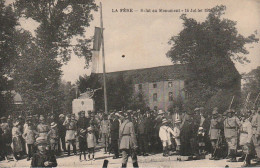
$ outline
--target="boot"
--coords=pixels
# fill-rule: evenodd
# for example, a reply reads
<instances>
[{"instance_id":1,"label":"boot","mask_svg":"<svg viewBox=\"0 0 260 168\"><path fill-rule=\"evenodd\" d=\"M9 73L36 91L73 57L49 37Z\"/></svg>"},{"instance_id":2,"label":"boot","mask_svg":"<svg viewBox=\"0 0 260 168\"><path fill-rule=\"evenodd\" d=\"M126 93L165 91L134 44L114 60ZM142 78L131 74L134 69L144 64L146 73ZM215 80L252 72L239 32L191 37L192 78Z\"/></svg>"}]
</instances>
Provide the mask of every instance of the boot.
<instances>
[{"instance_id":1,"label":"boot","mask_svg":"<svg viewBox=\"0 0 260 168\"><path fill-rule=\"evenodd\" d=\"M230 153L231 159L227 161L229 162L237 162L236 158L236 154L235 150L231 149L233 150L230 150Z\"/></svg>"},{"instance_id":2,"label":"boot","mask_svg":"<svg viewBox=\"0 0 260 168\"><path fill-rule=\"evenodd\" d=\"M139 168L138 163L136 162L134 162L133 165L134 168Z\"/></svg>"},{"instance_id":3,"label":"boot","mask_svg":"<svg viewBox=\"0 0 260 168\"><path fill-rule=\"evenodd\" d=\"M70 156L70 145L68 145L67 148L68 156Z\"/></svg>"},{"instance_id":4,"label":"boot","mask_svg":"<svg viewBox=\"0 0 260 168\"><path fill-rule=\"evenodd\" d=\"M245 154L243 154L238 160L238 162L244 162L245 158Z\"/></svg>"},{"instance_id":5,"label":"boot","mask_svg":"<svg viewBox=\"0 0 260 168\"><path fill-rule=\"evenodd\" d=\"M122 168L126 168L127 166L127 164L122 163Z\"/></svg>"}]
</instances>

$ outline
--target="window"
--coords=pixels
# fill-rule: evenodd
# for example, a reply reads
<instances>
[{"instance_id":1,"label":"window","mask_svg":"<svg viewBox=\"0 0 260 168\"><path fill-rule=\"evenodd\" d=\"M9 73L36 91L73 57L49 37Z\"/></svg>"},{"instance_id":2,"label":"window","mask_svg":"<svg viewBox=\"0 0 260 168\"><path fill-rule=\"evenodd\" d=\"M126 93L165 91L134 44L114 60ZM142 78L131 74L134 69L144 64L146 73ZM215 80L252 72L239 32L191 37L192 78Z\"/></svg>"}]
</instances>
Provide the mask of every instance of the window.
<instances>
[{"instance_id":1,"label":"window","mask_svg":"<svg viewBox=\"0 0 260 168\"><path fill-rule=\"evenodd\" d=\"M173 93L171 92L169 92L169 101L173 101Z\"/></svg>"},{"instance_id":2,"label":"window","mask_svg":"<svg viewBox=\"0 0 260 168\"><path fill-rule=\"evenodd\" d=\"M157 88L157 84L155 82L153 85L153 88Z\"/></svg>"},{"instance_id":3,"label":"window","mask_svg":"<svg viewBox=\"0 0 260 168\"><path fill-rule=\"evenodd\" d=\"M142 84L139 84L138 87L139 90L142 90Z\"/></svg>"},{"instance_id":4,"label":"window","mask_svg":"<svg viewBox=\"0 0 260 168\"><path fill-rule=\"evenodd\" d=\"M168 87L172 87L172 82L168 82Z\"/></svg>"},{"instance_id":5,"label":"window","mask_svg":"<svg viewBox=\"0 0 260 168\"><path fill-rule=\"evenodd\" d=\"M154 93L153 96L153 101L157 101L157 93Z\"/></svg>"}]
</instances>

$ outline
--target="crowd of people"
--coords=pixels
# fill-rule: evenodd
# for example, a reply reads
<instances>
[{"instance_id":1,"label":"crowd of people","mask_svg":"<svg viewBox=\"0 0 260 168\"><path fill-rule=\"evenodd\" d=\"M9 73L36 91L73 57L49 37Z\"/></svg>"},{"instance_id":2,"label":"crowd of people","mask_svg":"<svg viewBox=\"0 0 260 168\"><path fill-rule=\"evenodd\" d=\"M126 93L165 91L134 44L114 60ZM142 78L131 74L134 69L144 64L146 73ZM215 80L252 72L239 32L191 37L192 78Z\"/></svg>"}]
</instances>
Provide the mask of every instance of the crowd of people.
<instances>
[{"instance_id":1,"label":"crowd of people","mask_svg":"<svg viewBox=\"0 0 260 168\"><path fill-rule=\"evenodd\" d=\"M42 115L34 115L20 116L16 118L10 116L1 118L0 140L1 150L0 155L2 161L18 160L26 156L28 161L31 160L32 167L57 166L57 164L55 156L64 155L79 155L79 160L95 160L96 145L100 143L104 153L113 154L113 159L117 159L122 156L122 167L126 167L128 156L132 156L133 167L138 167L137 156L141 155L145 156L160 153L165 157L172 155L188 156L188 160L205 158L205 155L211 154L211 159L217 160L227 158L232 162L239 161L245 161L246 165L249 165L251 160L255 159L260 162L260 108L239 112L229 109L223 113L218 112L218 108L214 108L210 114L202 107L183 113L176 107L172 113L161 110L145 110L147 111L136 110L116 111L118 110L109 111L108 114L102 112L80 111L76 117L75 114L60 114L56 117L52 112L46 116ZM237 161L238 151L242 150L241 156Z\"/></svg>"}]
</instances>

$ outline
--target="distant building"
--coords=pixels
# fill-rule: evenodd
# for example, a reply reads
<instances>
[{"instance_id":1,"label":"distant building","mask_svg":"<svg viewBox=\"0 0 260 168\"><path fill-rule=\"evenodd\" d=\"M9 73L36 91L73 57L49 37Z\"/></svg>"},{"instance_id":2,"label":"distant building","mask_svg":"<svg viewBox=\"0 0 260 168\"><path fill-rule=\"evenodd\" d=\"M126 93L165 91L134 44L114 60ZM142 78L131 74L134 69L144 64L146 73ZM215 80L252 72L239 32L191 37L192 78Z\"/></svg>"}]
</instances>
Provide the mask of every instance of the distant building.
<instances>
[{"instance_id":1,"label":"distant building","mask_svg":"<svg viewBox=\"0 0 260 168\"><path fill-rule=\"evenodd\" d=\"M115 78L121 75L125 78L129 78L132 79L135 94L142 93L150 109L158 109L167 110L170 105L179 97L183 100L185 100L185 78L187 74L186 66L178 64L174 64L176 65L163 66L148 68L131 70L112 72L106 74L106 78ZM102 74L98 75L102 78Z\"/></svg>"}]
</instances>

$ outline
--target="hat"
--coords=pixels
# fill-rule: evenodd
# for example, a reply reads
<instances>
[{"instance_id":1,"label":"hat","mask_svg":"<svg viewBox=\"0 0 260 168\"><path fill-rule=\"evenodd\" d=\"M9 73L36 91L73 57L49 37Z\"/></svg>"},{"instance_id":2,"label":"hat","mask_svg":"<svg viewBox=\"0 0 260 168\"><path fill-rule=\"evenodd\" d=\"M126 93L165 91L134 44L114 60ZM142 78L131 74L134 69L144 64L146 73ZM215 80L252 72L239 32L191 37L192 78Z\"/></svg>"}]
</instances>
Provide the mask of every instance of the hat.
<instances>
[{"instance_id":1,"label":"hat","mask_svg":"<svg viewBox=\"0 0 260 168\"><path fill-rule=\"evenodd\" d=\"M47 140L43 137L39 136L41 137L38 137L36 140L36 144L35 142L36 145L43 144L47 144Z\"/></svg>"},{"instance_id":2,"label":"hat","mask_svg":"<svg viewBox=\"0 0 260 168\"><path fill-rule=\"evenodd\" d=\"M197 108L194 109L194 111L199 111L201 109L197 107Z\"/></svg>"},{"instance_id":3,"label":"hat","mask_svg":"<svg viewBox=\"0 0 260 168\"><path fill-rule=\"evenodd\" d=\"M41 121L43 121L45 118L42 116L40 116L39 119Z\"/></svg>"},{"instance_id":4,"label":"hat","mask_svg":"<svg viewBox=\"0 0 260 168\"><path fill-rule=\"evenodd\" d=\"M162 122L162 124L168 123L167 119L163 119Z\"/></svg>"},{"instance_id":5,"label":"hat","mask_svg":"<svg viewBox=\"0 0 260 168\"><path fill-rule=\"evenodd\" d=\"M62 113L61 115L60 113L59 118L64 118L65 117Z\"/></svg>"},{"instance_id":6,"label":"hat","mask_svg":"<svg viewBox=\"0 0 260 168\"><path fill-rule=\"evenodd\" d=\"M158 115L164 114L163 110L159 110Z\"/></svg>"},{"instance_id":7,"label":"hat","mask_svg":"<svg viewBox=\"0 0 260 168\"><path fill-rule=\"evenodd\" d=\"M15 127L19 125L19 121L17 121L13 123L13 127L14 125Z\"/></svg>"},{"instance_id":8,"label":"hat","mask_svg":"<svg viewBox=\"0 0 260 168\"><path fill-rule=\"evenodd\" d=\"M58 125L54 122L51 123L51 128L53 128L57 126Z\"/></svg>"},{"instance_id":9,"label":"hat","mask_svg":"<svg viewBox=\"0 0 260 168\"><path fill-rule=\"evenodd\" d=\"M203 130L203 127L199 127L199 130Z\"/></svg>"},{"instance_id":10,"label":"hat","mask_svg":"<svg viewBox=\"0 0 260 168\"><path fill-rule=\"evenodd\" d=\"M228 108L227 113L233 113L236 112L232 109L229 109Z\"/></svg>"},{"instance_id":11,"label":"hat","mask_svg":"<svg viewBox=\"0 0 260 168\"><path fill-rule=\"evenodd\" d=\"M213 110L212 115L217 115L218 114L217 110Z\"/></svg>"},{"instance_id":12,"label":"hat","mask_svg":"<svg viewBox=\"0 0 260 168\"><path fill-rule=\"evenodd\" d=\"M92 131L93 130L92 127L88 127L87 129L88 131Z\"/></svg>"},{"instance_id":13,"label":"hat","mask_svg":"<svg viewBox=\"0 0 260 168\"><path fill-rule=\"evenodd\" d=\"M84 129L80 129L80 133L83 133L87 131Z\"/></svg>"},{"instance_id":14,"label":"hat","mask_svg":"<svg viewBox=\"0 0 260 168\"><path fill-rule=\"evenodd\" d=\"M176 125L177 123L181 123L181 120L177 119L178 120L175 120Z\"/></svg>"},{"instance_id":15,"label":"hat","mask_svg":"<svg viewBox=\"0 0 260 168\"><path fill-rule=\"evenodd\" d=\"M1 120L5 120L7 118L5 117L1 117Z\"/></svg>"}]
</instances>

